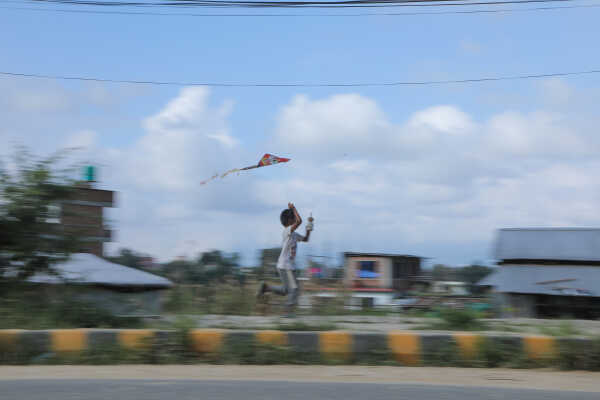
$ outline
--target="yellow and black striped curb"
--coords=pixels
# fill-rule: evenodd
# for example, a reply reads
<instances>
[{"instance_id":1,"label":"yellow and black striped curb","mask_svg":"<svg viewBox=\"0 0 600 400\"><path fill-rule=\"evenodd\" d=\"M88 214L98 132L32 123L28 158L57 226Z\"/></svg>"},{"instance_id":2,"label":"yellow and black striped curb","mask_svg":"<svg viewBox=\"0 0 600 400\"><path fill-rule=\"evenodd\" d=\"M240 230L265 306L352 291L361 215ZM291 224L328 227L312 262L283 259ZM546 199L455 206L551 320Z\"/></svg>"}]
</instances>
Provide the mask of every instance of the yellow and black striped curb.
<instances>
[{"instance_id":1,"label":"yellow and black striped curb","mask_svg":"<svg viewBox=\"0 0 600 400\"><path fill-rule=\"evenodd\" d=\"M588 339L559 338L544 336L500 336L465 333L442 334L405 331L392 331L385 333L361 333L341 331L309 332L293 332L269 330L251 331L207 329L189 330L186 342L190 351L199 354L219 354L228 343L248 342L285 347L297 352L317 355L322 358L355 359L367 354L384 353L403 365L420 365L428 355L439 353L441 349L454 348L460 358L467 360L477 358L481 343L485 341L496 347L501 347L505 350L532 360L549 359L556 356L561 342L566 341L586 342ZM146 329L126 330L84 329L60 329L56 330L0 330L0 354L18 351L25 351L29 354L66 353L80 352L104 346L118 346L119 348L143 351L154 343L160 345L162 339L168 339L178 332Z\"/></svg>"}]
</instances>

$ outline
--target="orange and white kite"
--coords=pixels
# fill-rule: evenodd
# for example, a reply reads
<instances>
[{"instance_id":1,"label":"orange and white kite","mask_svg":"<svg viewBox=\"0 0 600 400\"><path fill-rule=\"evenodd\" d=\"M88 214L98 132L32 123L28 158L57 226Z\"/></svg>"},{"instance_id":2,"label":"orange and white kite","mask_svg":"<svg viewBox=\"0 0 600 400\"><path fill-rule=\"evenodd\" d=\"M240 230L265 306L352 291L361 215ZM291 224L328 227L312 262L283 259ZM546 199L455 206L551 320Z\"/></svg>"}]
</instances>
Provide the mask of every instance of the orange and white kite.
<instances>
[{"instance_id":1,"label":"orange and white kite","mask_svg":"<svg viewBox=\"0 0 600 400\"><path fill-rule=\"evenodd\" d=\"M253 169L276 164L283 163L290 161L290 159L286 158L278 157L267 153L259 160L258 164L242 168L237 168L229 170L222 174L216 174L210 178L206 180L200 182L201 186L217 178L223 178L232 173Z\"/></svg>"}]
</instances>

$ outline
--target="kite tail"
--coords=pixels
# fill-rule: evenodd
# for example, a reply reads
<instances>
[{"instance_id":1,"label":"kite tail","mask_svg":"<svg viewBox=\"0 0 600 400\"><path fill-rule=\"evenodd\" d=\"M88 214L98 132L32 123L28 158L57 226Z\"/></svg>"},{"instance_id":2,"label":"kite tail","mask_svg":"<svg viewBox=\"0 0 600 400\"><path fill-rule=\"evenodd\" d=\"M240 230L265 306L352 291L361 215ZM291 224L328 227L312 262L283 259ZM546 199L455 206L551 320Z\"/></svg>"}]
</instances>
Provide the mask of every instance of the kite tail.
<instances>
[{"instance_id":1,"label":"kite tail","mask_svg":"<svg viewBox=\"0 0 600 400\"><path fill-rule=\"evenodd\" d=\"M214 175L208 179L205 180L200 182L200 185L204 185L209 182L217 178L218 176L219 178L219 174L216 174Z\"/></svg>"},{"instance_id":2,"label":"kite tail","mask_svg":"<svg viewBox=\"0 0 600 400\"><path fill-rule=\"evenodd\" d=\"M218 173L214 175L208 179L205 180L200 182L200 185L204 185L213 180L219 178L221 179L226 177L227 175L238 172L238 173L242 170L235 168L230 170L229 170L224 173L220 174Z\"/></svg>"},{"instance_id":3,"label":"kite tail","mask_svg":"<svg viewBox=\"0 0 600 400\"><path fill-rule=\"evenodd\" d=\"M238 172L241 170L237 168L233 168L235 169L230 169L232 170L227 171L221 175L221 178L223 178L232 173Z\"/></svg>"}]
</instances>

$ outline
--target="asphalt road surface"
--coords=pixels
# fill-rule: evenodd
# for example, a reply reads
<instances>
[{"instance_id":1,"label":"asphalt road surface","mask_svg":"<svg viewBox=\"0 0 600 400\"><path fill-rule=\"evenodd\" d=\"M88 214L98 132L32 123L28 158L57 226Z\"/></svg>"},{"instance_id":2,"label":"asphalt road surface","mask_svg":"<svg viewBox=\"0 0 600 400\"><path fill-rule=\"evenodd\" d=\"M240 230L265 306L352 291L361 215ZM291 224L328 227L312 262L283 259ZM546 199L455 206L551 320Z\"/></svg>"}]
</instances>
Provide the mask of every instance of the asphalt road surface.
<instances>
[{"instance_id":1,"label":"asphalt road surface","mask_svg":"<svg viewBox=\"0 0 600 400\"><path fill-rule=\"evenodd\" d=\"M6 380L0 382L0 400L139 400L197 400L201 399L220 400L415 400L590 400L598 400L599 394L593 393L566 391L551 391L481 387L439 386L434 385L351 383L320 383L240 381L117 380Z\"/></svg>"}]
</instances>

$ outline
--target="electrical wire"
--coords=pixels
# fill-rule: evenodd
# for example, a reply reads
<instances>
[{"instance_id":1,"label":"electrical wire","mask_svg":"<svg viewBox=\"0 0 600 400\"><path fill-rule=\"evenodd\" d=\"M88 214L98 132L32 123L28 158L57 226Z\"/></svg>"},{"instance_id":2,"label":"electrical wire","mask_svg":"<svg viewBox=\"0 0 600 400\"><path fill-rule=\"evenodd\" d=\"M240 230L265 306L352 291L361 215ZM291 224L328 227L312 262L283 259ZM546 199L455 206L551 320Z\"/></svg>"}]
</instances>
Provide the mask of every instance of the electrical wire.
<instances>
[{"instance_id":1,"label":"electrical wire","mask_svg":"<svg viewBox=\"0 0 600 400\"><path fill-rule=\"evenodd\" d=\"M478 10L439 11L427 12L392 12L370 13L349 13L341 14L331 13L309 14L287 13L272 13L267 14L263 13L175 13L153 12L119 11L91 10L59 9L18 7L8 7L0 6L0 9L47 12L85 14L120 15L147 16L198 17L354 17L377 16L408 16L431 15L476 14L511 13L543 11L550 11L566 9L595 8L600 7L600 4L589 4L587 5L577 5L571 6L549 7L518 8L502 9Z\"/></svg>"},{"instance_id":2,"label":"electrical wire","mask_svg":"<svg viewBox=\"0 0 600 400\"><path fill-rule=\"evenodd\" d=\"M72 0L32 0L33 3L60 4L74 6L128 7L159 7L184 8L197 7L226 8L341 8L368 7L427 7L460 6L492 5L513 4L548 3L578 1L576 0L487 0L483 1L437 0L359 0L337 1L252 1L230 0L218 0L163 2L127 2Z\"/></svg>"},{"instance_id":3,"label":"electrical wire","mask_svg":"<svg viewBox=\"0 0 600 400\"><path fill-rule=\"evenodd\" d=\"M600 73L600 69L593 70L550 73L543 73L522 75L502 76L447 80L411 81L381 82L361 82L339 83L241 83L205 82L162 81L144 80L133 80L109 79L93 77L19 73L15 72L0 71L0 75L6 76L58 80L85 81L108 83L172 86L201 86L214 87L265 88L288 87L379 87L414 86L481 83L486 82L514 80L534 79L556 77L562 77L595 74Z\"/></svg>"}]
</instances>

